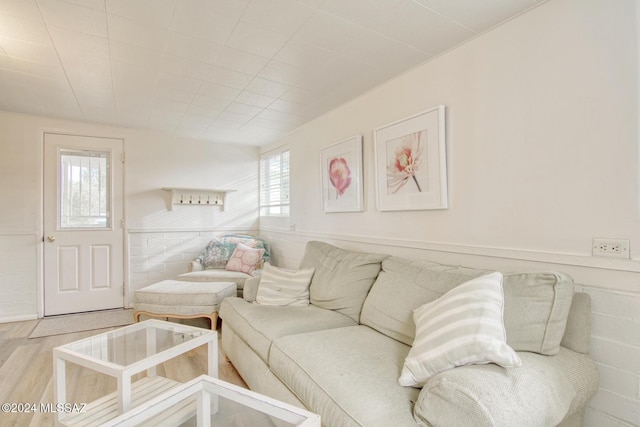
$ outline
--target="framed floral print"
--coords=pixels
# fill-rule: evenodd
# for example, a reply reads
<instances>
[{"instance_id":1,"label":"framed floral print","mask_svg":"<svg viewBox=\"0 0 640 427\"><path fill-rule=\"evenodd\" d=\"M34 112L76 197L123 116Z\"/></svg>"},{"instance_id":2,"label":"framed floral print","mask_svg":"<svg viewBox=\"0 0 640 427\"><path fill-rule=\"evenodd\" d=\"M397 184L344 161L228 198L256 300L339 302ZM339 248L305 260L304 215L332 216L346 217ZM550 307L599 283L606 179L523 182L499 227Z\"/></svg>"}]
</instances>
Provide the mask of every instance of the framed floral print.
<instances>
[{"instance_id":1,"label":"framed floral print","mask_svg":"<svg viewBox=\"0 0 640 427\"><path fill-rule=\"evenodd\" d=\"M439 106L410 117L374 129L374 147L375 151L377 208L381 211L411 210L444 209L448 207L447 194L446 147L445 132L445 106Z\"/></svg>"},{"instance_id":2,"label":"framed floral print","mask_svg":"<svg viewBox=\"0 0 640 427\"><path fill-rule=\"evenodd\" d=\"M362 135L357 135L332 145L321 149L322 195L323 211L327 213L338 212L357 212L363 210L362 150Z\"/></svg>"}]
</instances>

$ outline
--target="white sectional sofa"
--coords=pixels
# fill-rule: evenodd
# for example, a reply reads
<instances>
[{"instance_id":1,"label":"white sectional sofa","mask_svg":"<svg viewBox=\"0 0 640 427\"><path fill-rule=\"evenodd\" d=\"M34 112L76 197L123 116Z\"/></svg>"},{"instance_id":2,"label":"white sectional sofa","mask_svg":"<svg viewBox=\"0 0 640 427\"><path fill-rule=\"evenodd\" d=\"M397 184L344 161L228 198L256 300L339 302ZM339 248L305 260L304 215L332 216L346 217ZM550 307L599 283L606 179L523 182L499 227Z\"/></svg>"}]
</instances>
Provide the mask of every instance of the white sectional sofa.
<instances>
[{"instance_id":1,"label":"white sectional sofa","mask_svg":"<svg viewBox=\"0 0 640 427\"><path fill-rule=\"evenodd\" d=\"M588 354L590 329L590 301L588 295L574 292L572 279L563 273L504 273L504 325L507 343L521 359L521 366L506 368L494 364L468 365L446 370L428 379L422 388L401 386L397 381L417 333L412 311L424 304L437 299L459 285L488 271L390 256L345 250L320 242L309 242L299 268L315 268L310 287L310 305L303 307L255 304L260 277L245 281L244 298L226 298L221 307L223 350L251 389L320 414L324 426L556 426L581 426L586 405L598 388L598 376L595 366Z\"/></svg>"}]
</instances>

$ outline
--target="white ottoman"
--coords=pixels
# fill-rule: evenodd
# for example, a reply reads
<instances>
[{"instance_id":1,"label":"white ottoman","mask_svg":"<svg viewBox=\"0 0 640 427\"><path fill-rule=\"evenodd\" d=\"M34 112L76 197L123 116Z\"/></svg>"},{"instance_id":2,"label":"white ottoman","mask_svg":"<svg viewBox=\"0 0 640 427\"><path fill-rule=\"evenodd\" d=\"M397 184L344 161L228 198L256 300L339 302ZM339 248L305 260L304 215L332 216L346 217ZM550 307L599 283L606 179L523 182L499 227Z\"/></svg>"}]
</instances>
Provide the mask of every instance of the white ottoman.
<instances>
[{"instance_id":1,"label":"white ottoman","mask_svg":"<svg viewBox=\"0 0 640 427\"><path fill-rule=\"evenodd\" d=\"M151 317L174 318L193 318L206 317L211 320L211 329L215 329L220 305L224 297L237 296L236 283L232 282L190 282L174 280L165 280L134 291L134 321L139 322L141 314Z\"/></svg>"}]
</instances>

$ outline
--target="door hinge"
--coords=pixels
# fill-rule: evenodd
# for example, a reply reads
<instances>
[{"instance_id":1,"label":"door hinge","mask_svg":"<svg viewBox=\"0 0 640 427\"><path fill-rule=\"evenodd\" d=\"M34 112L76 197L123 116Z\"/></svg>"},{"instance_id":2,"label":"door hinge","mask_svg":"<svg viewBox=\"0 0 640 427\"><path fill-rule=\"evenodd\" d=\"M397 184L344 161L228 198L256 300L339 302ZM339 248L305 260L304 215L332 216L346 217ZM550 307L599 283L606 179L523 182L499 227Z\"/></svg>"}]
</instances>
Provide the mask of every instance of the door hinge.
<instances>
[{"instance_id":1,"label":"door hinge","mask_svg":"<svg viewBox=\"0 0 640 427\"><path fill-rule=\"evenodd\" d=\"M125 227L125 220L123 217L120 221L120 225L121 229L124 229Z\"/></svg>"},{"instance_id":2,"label":"door hinge","mask_svg":"<svg viewBox=\"0 0 640 427\"><path fill-rule=\"evenodd\" d=\"M124 163L125 163L125 154L123 151L121 154L121 162Z\"/></svg>"}]
</instances>

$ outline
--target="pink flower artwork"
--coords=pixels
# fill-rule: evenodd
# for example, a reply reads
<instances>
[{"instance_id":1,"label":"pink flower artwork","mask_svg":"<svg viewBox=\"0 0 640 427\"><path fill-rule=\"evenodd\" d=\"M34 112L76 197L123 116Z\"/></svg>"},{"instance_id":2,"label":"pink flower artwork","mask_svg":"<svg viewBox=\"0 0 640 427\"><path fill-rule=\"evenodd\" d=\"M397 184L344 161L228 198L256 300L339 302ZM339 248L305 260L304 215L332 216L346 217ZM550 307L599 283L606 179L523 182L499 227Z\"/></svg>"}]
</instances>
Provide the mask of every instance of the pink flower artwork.
<instances>
[{"instance_id":1,"label":"pink flower artwork","mask_svg":"<svg viewBox=\"0 0 640 427\"><path fill-rule=\"evenodd\" d=\"M340 157L335 157L329 161L329 179L331 183L336 190L336 199L340 196L342 196L351 183L351 172L346 160Z\"/></svg>"},{"instance_id":2,"label":"pink flower artwork","mask_svg":"<svg viewBox=\"0 0 640 427\"><path fill-rule=\"evenodd\" d=\"M410 179L414 182L417 188L418 192L423 192L416 175L421 166L423 150L421 143L426 136L426 131L420 131L392 141L396 146L394 154L390 159L387 168L387 187L391 193L397 193Z\"/></svg>"}]
</instances>

